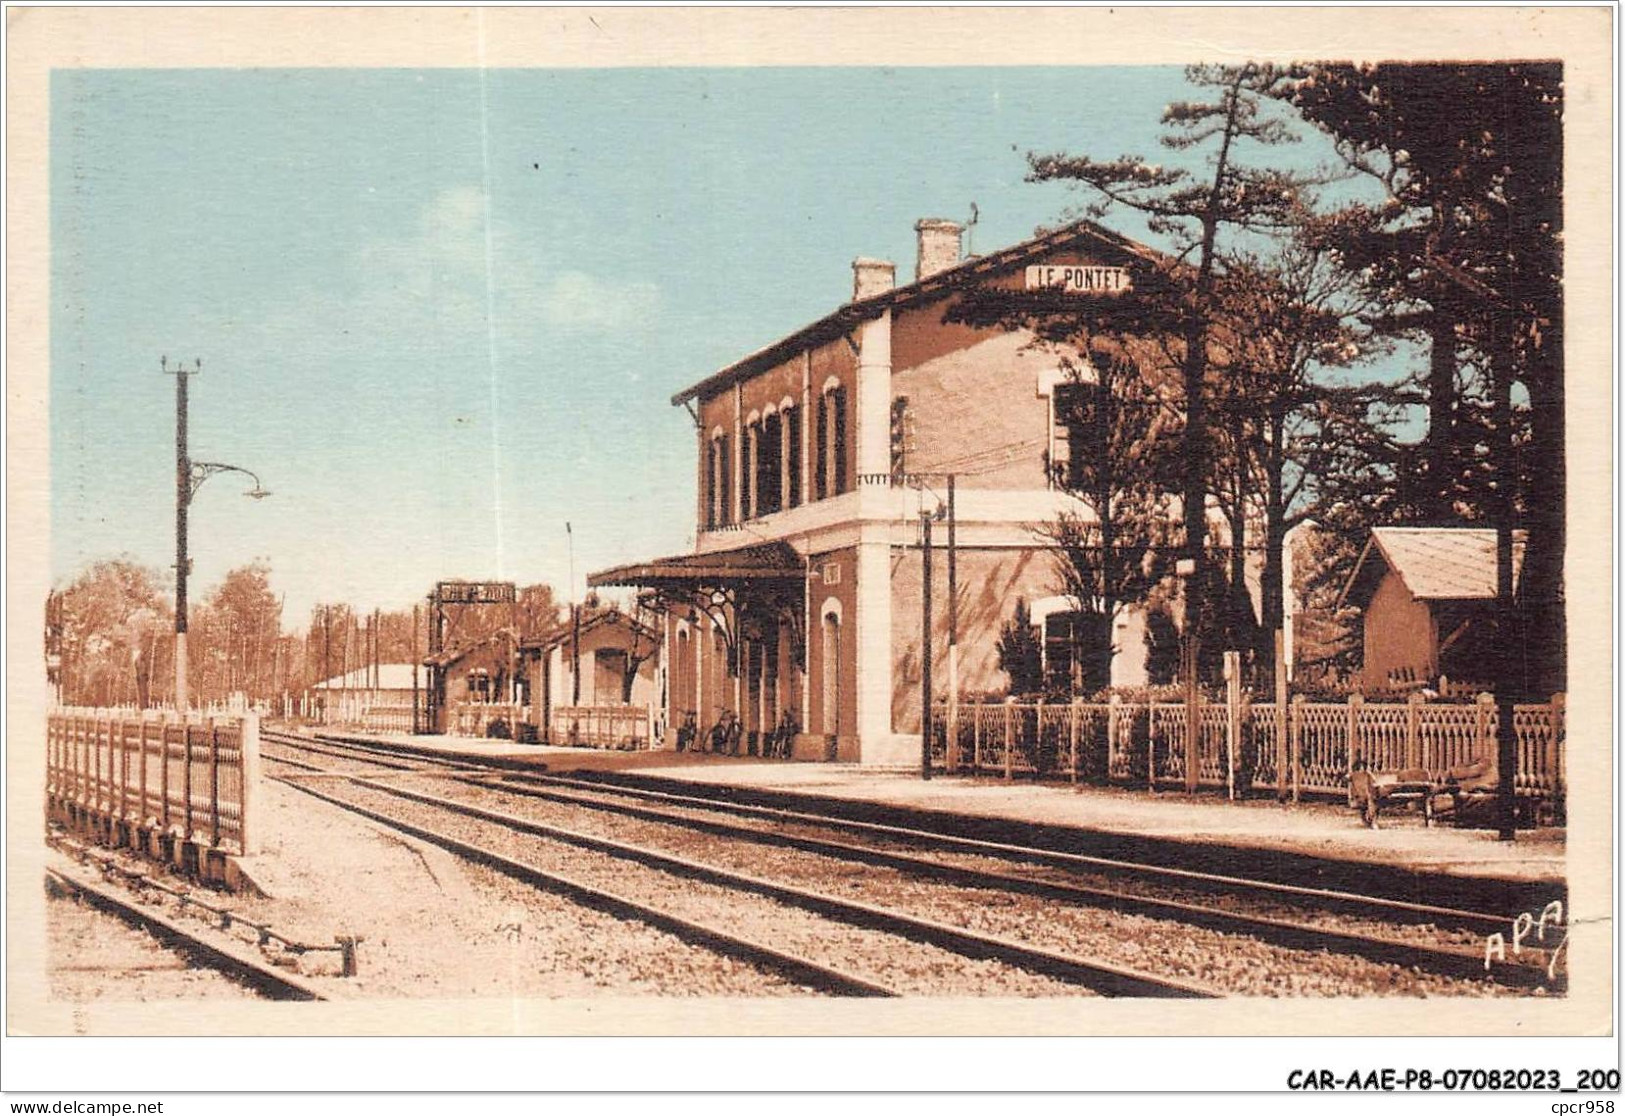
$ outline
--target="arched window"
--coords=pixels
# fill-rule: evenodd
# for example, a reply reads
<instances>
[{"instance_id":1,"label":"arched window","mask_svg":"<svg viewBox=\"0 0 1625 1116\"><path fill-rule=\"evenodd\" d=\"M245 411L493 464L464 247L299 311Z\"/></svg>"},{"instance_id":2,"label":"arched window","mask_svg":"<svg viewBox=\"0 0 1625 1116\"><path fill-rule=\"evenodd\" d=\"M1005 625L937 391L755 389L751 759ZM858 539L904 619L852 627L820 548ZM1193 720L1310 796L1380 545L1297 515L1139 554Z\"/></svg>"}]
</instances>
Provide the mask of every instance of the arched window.
<instances>
[{"instance_id":1,"label":"arched window","mask_svg":"<svg viewBox=\"0 0 1625 1116\"><path fill-rule=\"evenodd\" d=\"M782 507L783 426L781 416L775 412L770 412L764 419L758 433L756 490L758 515L772 514Z\"/></svg>"},{"instance_id":2,"label":"arched window","mask_svg":"<svg viewBox=\"0 0 1625 1116\"><path fill-rule=\"evenodd\" d=\"M802 502L802 416L800 408L787 405L781 408L781 419L784 431L784 454L785 464L784 475L785 507L796 507Z\"/></svg>"},{"instance_id":3,"label":"arched window","mask_svg":"<svg viewBox=\"0 0 1625 1116\"><path fill-rule=\"evenodd\" d=\"M840 719L840 690L842 678L841 620L838 612L830 609L823 617L822 626L821 730L827 735L837 735L841 732Z\"/></svg>"},{"instance_id":4,"label":"arched window","mask_svg":"<svg viewBox=\"0 0 1625 1116\"><path fill-rule=\"evenodd\" d=\"M815 485L816 498L821 499L848 491L847 432L848 425L845 387L832 378L826 385L820 399L817 420L817 455Z\"/></svg>"},{"instance_id":5,"label":"arched window","mask_svg":"<svg viewBox=\"0 0 1625 1116\"><path fill-rule=\"evenodd\" d=\"M719 427L713 432L708 448L709 455L708 472L707 529L714 529L728 523L731 518L731 480L732 466L729 436Z\"/></svg>"}]
</instances>

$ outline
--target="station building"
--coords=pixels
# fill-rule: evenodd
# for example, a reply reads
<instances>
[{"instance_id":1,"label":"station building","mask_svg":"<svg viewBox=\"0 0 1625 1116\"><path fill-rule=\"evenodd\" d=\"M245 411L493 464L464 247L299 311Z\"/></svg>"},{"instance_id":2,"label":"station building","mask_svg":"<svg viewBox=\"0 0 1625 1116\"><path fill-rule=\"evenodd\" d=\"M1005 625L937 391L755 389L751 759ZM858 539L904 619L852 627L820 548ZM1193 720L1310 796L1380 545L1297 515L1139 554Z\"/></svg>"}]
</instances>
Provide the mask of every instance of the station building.
<instances>
[{"instance_id":1,"label":"station building","mask_svg":"<svg viewBox=\"0 0 1625 1116\"><path fill-rule=\"evenodd\" d=\"M1056 485L1054 465L1068 452L1068 429L1057 424L1057 393L1076 381L1054 351L1033 345L1030 332L945 322L950 303L976 288L1045 289L1074 297L1082 310L1101 299L1132 298L1136 282L1153 282L1158 260L1151 250L1089 222L1078 222L984 257L961 258L962 227L948 220L919 221L916 279L899 287L890 261L857 259L851 299L825 316L688 387L672 398L694 418L697 492L695 552L597 571L589 583L651 590L666 606L664 648L668 737L690 720L702 735L727 709L739 714L747 739L793 727L795 757L886 764L917 763L922 719L922 512L945 502L944 475L955 474L959 689L963 693L1002 691L1008 684L996 651L1000 629L1022 600L1042 627L1073 609L1040 529L1066 510L1088 519L1088 508ZM1144 682L1144 618L1131 610L1115 618L1113 685ZM940 549L934 562L933 691L939 701L947 694L946 565Z\"/></svg>"}]
</instances>

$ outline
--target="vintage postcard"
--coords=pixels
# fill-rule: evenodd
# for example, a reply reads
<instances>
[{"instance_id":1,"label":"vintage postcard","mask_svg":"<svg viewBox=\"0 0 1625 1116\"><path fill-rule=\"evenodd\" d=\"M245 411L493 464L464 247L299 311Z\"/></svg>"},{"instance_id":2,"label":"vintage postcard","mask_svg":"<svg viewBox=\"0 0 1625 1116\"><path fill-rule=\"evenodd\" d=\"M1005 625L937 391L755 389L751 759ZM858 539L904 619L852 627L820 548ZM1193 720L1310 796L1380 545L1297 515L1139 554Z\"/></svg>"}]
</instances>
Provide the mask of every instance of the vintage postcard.
<instances>
[{"instance_id":1,"label":"vintage postcard","mask_svg":"<svg viewBox=\"0 0 1625 1116\"><path fill-rule=\"evenodd\" d=\"M545 9L9 10L8 1029L14 1034L173 1035L1598 1035L1613 1027L1609 161L1612 11L1501 9ZM1515 1062L1460 1088L1587 1089L1568 1069Z\"/></svg>"}]
</instances>

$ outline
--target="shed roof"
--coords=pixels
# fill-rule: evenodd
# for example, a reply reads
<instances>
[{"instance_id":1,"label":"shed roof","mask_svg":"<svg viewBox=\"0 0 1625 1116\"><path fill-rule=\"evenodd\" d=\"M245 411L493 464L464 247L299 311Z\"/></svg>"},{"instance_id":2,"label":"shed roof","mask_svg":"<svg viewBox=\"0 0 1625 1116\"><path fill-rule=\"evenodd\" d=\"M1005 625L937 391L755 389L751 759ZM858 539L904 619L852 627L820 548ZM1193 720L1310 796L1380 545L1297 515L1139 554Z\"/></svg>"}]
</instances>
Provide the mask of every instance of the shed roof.
<instances>
[{"instance_id":1,"label":"shed roof","mask_svg":"<svg viewBox=\"0 0 1625 1116\"><path fill-rule=\"evenodd\" d=\"M365 667L317 683L313 688L325 690L369 690L373 689L396 690L409 690L413 688L413 663L385 663L378 666L379 679L376 688L371 679L371 668Z\"/></svg>"},{"instance_id":2,"label":"shed roof","mask_svg":"<svg viewBox=\"0 0 1625 1116\"><path fill-rule=\"evenodd\" d=\"M1493 599L1497 593L1496 533L1495 529L1435 527L1375 527L1340 596L1339 604L1352 603L1364 608L1386 569L1396 573L1414 597L1420 600L1454 600ZM1515 585L1520 576L1526 531L1513 532L1513 576Z\"/></svg>"},{"instance_id":3,"label":"shed roof","mask_svg":"<svg viewBox=\"0 0 1625 1116\"><path fill-rule=\"evenodd\" d=\"M686 588L759 582L802 581L806 575L806 563L788 543L777 541L730 550L677 556L621 566L591 574L588 580L591 586L640 586Z\"/></svg>"}]
</instances>

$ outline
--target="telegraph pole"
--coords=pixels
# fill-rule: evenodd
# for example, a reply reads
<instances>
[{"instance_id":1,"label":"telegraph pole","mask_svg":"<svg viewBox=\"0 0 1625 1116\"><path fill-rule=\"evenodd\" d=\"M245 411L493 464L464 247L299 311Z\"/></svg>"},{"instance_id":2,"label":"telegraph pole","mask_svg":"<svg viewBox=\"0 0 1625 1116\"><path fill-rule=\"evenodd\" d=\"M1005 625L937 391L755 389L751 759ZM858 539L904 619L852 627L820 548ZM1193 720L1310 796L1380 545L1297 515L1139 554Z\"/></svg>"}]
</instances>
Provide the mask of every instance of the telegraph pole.
<instances>
[{"instance_id":1,"label":"telegraph pole","mask_svg":"<svg viewBox=\"0 0 1625 1116\"><path fill-rule=\"evenodd\" d=\"M187 634L188 603L187 594L189 563L187 546L188 526L188 508L191 497L191 466L188 449L188 377L200 373L201 361L196 362L190 370L180 362L171 370L165 357L161 359L161 369L176 378L176 564L175 641L175 706L178 713L189 709Z\"/></svg>"},{"instance_id":2,"label":"telegraph pole","mask_svg":"<svg viewBox=\"0 0 1625 1116\"><path fill-rule=\"evenodd\" d=\"M945 749L945 764L950 772L957 771L958 724L959 720L959 656L957 644L957 562L955 491L955 475L950 473L947 478L947 489L948 649L948 704L947 743Z\"/></svg>"},{"instance_id":3,"label":"telegraph pole","mask_svg":"<svg viewBox=\"0 0 1625 1116\"><path fill-rule=\"evenodd\" d=\"M162 372L176 376L176 510L175 703L177 711L184 712L189 706L187 640L187 586L190 569L188 550L188 508L199 487L211 476L221 472L243 473L254 481L254 488L244 494L257 500L270 495L253 471L218 462L193 462L189 456L188 439L188 377L201 373L201 360L195 360L190 370L180 361L172 370L164 356L161 360Z\"/></svg>"},{"instance_id":4,"label":"telegraph pole","mask_svg":"<svg viewBox=\"0 0 1625 1116\"><path fill-rule=\"evenodd\" d=\"M922 583L922 669L921 682L922 716L921 770L922 781L931 779L932 678L932 512L921 511L923 572Z\"/></svg>"},{"instance_id":5,"label":"telegraph pole","mask_svg":"<svg viewBox=\"0 0 1625 1116\"><path fill-rule=\"evenodd\" d=\"M574 585L573 532L570 522L566 521L569 561L569 591L571 603L572 641L572 705L579 706L581 689L580 666L580 608L575 598Z\"/></svg>"}]
</instances>

